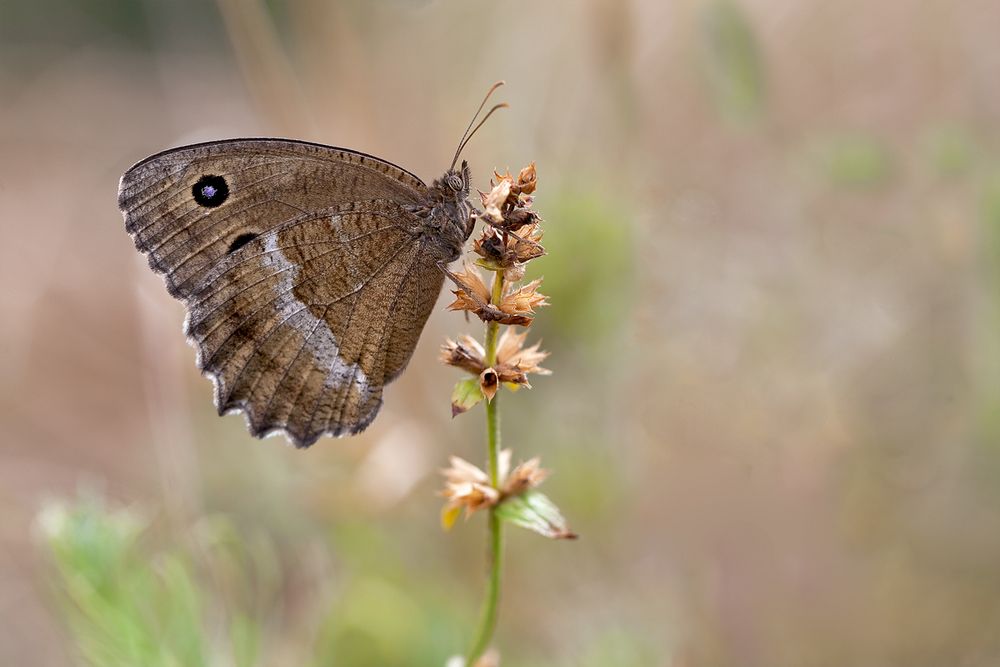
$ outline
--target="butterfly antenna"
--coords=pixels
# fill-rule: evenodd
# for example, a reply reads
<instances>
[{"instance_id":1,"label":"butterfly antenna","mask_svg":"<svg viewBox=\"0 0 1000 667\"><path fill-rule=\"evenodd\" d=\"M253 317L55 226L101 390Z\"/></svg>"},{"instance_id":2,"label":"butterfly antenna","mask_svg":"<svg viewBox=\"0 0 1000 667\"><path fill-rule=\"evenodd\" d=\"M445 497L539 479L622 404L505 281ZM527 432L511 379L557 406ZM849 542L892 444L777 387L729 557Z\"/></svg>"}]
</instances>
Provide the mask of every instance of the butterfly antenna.
<instances>
[{"instance_id":1,"label":"butterfly antenna","mask_svg":"<svg viewBox=\"0 0 1000 667\"><path fill-rule=\"evenodd\" d=\"M500 108L505 108L510 105L503 103L494 106L490 110L478 125L473 128L480 113L495 90L506 83L501 80L493 84L486 94L462 136L452 162L450 169L453 169L464 147L468 141L489 117L491 115Z\"/></svg>"}]
</instances>

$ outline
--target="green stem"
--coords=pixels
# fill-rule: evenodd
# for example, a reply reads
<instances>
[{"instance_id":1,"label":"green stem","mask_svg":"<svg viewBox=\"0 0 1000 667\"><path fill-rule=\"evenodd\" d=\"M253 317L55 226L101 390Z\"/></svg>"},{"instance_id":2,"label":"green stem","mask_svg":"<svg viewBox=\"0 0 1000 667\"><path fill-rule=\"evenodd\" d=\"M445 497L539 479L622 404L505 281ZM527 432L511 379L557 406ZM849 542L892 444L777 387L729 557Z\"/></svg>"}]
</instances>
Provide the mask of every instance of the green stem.
<instances>
[{"instance_id":1,"label":"green stem","mask_svg":"<svg viewBox=\"0 0 1000 667\"><path fill-rule=\"evenodd\" d=\"M503 539L501 522L495 511L495 507L490 509L488 518L489 538L489 573L486 595L482 609L481 618L475 641L466 658L465 667L472 667L477 659L485 652L493 636L497 620L501 574L502 547ZM498 406L499 392L486 405L488 457L488 466L491 485L496 489L500 487L499 469L500 434ZM492 366L496 363L499 326L497 322L489 322L486 327L485 356L487 365ZM491 302L495 304L499 303L503 294L503 274L499 271L494 277Z\"/></svg>"}]
</instances>

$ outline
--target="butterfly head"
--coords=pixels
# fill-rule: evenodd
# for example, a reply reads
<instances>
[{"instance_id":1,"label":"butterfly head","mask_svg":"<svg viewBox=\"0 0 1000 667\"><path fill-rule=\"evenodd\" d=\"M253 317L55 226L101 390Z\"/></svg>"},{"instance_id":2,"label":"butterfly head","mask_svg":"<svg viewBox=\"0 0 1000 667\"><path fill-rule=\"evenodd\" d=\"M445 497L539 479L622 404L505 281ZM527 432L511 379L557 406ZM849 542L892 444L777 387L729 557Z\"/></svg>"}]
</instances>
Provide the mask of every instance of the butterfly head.
<instances>
[{"instance_id":1,"label":"butterfly head","mask_svg":"<svg viewBox=\"0 0 1000 667\"><path fill-rule=\"evenodd\" d=\"M465 243L471 234L474 224L473 209L468 200L471 187L471 173L467 162L463 161L458 169L451 168L428 188L426 205L423 209L426 219L425 228L428 235L445 248L452 259L457 258L461 253Z\"/></svg>"}]
</instances>

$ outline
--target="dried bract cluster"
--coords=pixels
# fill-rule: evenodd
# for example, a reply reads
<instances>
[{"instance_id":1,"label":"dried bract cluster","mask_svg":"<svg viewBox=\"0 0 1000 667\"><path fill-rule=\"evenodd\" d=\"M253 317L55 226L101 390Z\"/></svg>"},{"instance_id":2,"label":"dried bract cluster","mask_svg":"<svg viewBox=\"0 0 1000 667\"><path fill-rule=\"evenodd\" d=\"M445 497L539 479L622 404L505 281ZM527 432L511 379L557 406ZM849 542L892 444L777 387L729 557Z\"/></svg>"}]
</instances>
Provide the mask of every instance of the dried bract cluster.
<instances>
[{"instance_id":1,"label":"dried bract cluster","mask_svg":"<svg viewBox=\"0 0 1000 667\"><path fill-rule=\"evenodd\" d=\"M529 388L528 373L547 375L552 372L539 365L549 354L540 350L538 343L528 347L523 347L527 333L514 333L512 329L506 329L498 342L496 362L492 365L488 365L485 356L485 351L480 343L470 336L466 335L460 336L458 341L447 339L445 344L441 346L441 360L445 363L462 369L480 378L482 391L488 400L492 400L499 384L504 384L514 391L521 386ZM495 378L491 389L484 383L489 377Z\"/></svg>"},{"instance_id":2,"label":"dried bract cluster","mask_svg":"<svg viewBox=\"0 0 1000 667\"><path fill-rule=\"evenodd\" d=\"M493 321L506 325L530 326L537 307L548 305L546 296L536 291L542 280L536 280L517 288L506 288L502 297L494 304L491 291L484 282L478 270L474 266L466 265L465 269L450 276L459 288L453 291L457 299L447 307L451 310L462 310L471 312L485 322Z\"/></svg>"},{"instance_id":3,"label":"dried bract cluster","mask_svg":"<svg viewBox=\"0 0 1000 667\"><path fill-rule=\"evenodd\" d=\"M446 528L450 528L464 509L467 517L476 511L493 507L509 496L520 494L539 485L547 478L549 471L540 467L540 459L536 457L521 463L511 471L511 450L505 449L499 453L499 488L494 488L491 484L487 473L462 458L455 456L450 457L450 466L441 471L445 478L445 487L441 494L446 500L446 504L442 511L442 523Z\"/></svg>"}]
</instances>

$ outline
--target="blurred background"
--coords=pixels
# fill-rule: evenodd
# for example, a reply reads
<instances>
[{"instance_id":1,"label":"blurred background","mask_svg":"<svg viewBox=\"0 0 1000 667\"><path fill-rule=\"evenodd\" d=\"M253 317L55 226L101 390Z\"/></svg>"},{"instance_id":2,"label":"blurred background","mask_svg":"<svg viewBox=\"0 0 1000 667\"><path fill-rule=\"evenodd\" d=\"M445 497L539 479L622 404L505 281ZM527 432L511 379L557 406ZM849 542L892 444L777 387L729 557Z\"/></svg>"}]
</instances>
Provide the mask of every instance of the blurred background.
<instances>
[{"instance_id":1,"label":"blurred background","mask_svg":"<svg viewBox=\"0 0 1000 667\"><path fill-rule=\"evenodd\" d=\"M583 537L572 544L510 529L498 643L505 667L576 666L995 665L1000 658L1000 51L1000 5L992 1L586 0L540 3L469 0L34 0L0 0L0 627L0 665L438 666L469 643L483 591L485 527L482 515L442 533L437 471L453 453L478 463L485 457L482 408L451 420L448 395L459 374L435 360L444 336L480 331L438 304L407 373L389 389L381 418L360 438L322 441L307 452L247 436L240 416L218 417L181 332L183 312L134 250L116 206L117 179L130 164L165 147L228 136L287 136L344 146L385 157L430 180L445 170L462 130L489 83L506 78L500 97L513 106L492 119L466 149L478 188L487 189L490 171L537 161L548 256L534 264L551 299L530 334L543 339L555 374L504 400L504 438L519 459L537 455L555 472L544 488Z\"/></svg>"}]
</instances>

